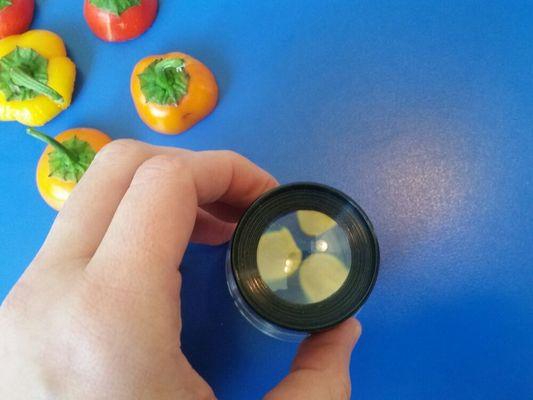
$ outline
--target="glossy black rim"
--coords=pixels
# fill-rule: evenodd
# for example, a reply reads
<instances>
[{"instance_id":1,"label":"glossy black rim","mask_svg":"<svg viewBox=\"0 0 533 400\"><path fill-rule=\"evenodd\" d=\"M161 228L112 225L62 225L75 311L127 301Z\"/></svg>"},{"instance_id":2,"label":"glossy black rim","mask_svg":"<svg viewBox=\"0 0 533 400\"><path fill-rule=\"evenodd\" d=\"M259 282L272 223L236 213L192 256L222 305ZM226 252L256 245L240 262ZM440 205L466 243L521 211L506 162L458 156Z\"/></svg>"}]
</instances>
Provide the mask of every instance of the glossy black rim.
<instances>
[{"instance_id":1,"label":"glossy black rim","mask_svg":"<svg viewBox=\"0 0 533 400\"><path fill-rule=\"evenodd\" d=\"M350 197L335 189L324 185L312 183L296 183L278 187L266 193L253 203L241 218L235 231L231 247L231 266L237 286L246 303L262 318L281 327L298 331L313 332L323 330L339 323L348 318L359 310L368 297L376 281L379 265L379 246L371 223L365 213ZM289 302L278 297L261 278L257 265L257 247L261 236L270 224L282 215L302 209L319 211L333 218L346 234L351 250L351 267L347 278L339 290L325 300L310 304L298 304Z\"/></svg>"}]
</instances>

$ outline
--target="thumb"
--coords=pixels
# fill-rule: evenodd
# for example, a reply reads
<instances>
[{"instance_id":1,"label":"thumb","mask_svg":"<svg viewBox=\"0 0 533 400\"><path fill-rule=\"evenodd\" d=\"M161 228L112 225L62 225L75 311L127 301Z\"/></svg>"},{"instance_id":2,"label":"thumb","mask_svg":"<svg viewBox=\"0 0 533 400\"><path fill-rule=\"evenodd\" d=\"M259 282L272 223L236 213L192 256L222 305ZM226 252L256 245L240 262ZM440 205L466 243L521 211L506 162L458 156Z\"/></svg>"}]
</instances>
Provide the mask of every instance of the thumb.
<instances>
[{"instance_id":1,"label":"thumb","mask_svg":"<svg viewBox=\"0 0 533 400\"><path fill-rule=\"evenodd\" d=\"M346 400L350 398L351 388L349 368L351 353L361 333L361 325L356 319L350 318L331 330L313 335L303 341L295 358L289 375L265 397L265 400L281 400L285 399L296 400L330 400Z\"/></svg>"}]
</instances>

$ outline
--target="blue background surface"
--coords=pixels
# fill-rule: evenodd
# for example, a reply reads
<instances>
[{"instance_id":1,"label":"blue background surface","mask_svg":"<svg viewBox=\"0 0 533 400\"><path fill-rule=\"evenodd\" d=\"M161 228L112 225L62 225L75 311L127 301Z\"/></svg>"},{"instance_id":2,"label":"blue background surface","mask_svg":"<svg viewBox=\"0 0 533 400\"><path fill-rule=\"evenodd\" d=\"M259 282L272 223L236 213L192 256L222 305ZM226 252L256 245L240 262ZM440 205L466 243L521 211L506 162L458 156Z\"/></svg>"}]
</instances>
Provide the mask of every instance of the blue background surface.
<instances>
[{"instance_id":1,"label":"blue background surface","mask_svg":"<svg viewBox=\"0 0 533 400\"><path fill-rule=\"evenodd\" d=\"M351 195L367 212L376 227L382 250L381 273L373 294L359 315L365 330L354 355L351 369L354 399L527 399L533 395L533 4L529 1L268 1L162 0L157 23L142 38L126 44L107 44L95 38L84 23L80 1L40 0L33 27L51 29L65 38L70 55L80 69L73 106L45 127L53 134L74 126L94 126L116 138L131 137L157 144L197 149L227 148L241 152L285 182L312 180L335 186ZM252 399L265 392L286 373L296 347L261 335L240 316L227 293L223 269L225 249L193 246L183 261L184 352L221 399ZM210 117L181 136L165 137L152 132L138 119L129 95L129 75L135 63L144 56L175 50L185 51L205 62L217 76L221 90L220 104ZM56 214L40 199L34 183L35 166L44 146L26 135L18 123L2 123L0 169L0 299L6 295L41 244Z\"/></svg>"}]
</instances>

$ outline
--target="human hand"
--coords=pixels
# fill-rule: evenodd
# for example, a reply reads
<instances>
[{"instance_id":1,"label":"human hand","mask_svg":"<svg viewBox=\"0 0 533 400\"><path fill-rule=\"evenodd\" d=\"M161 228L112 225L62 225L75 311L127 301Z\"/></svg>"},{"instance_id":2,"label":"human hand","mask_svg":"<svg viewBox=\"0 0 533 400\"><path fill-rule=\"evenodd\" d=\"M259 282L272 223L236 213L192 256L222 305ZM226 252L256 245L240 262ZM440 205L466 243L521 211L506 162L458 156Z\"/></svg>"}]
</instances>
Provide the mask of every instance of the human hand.
<instances>
[{"instance_id":1,"label":"human hand","mask_svg":"<svg viewBox=\"0 0 533 400\"><path fill-rule=\"evenodd\" d=\"M199 152L157 147L129 140L119 140L108 145L99 153L57 217L44 244L33 261L2 304L0 311L0 399L215 399L210 387L192 368L181 351L180 276L178 267L189 241L218 245L230 239L235 223L246 207L265 191L275 186L276 182L270 175L239 155L229 152ZM350 395L349 362L351 351L360 333L360 325L353 318L332 330L312 336L302 343L289 375L267 395L267 399L348 399Z\"/></svg>"}]
</instances>

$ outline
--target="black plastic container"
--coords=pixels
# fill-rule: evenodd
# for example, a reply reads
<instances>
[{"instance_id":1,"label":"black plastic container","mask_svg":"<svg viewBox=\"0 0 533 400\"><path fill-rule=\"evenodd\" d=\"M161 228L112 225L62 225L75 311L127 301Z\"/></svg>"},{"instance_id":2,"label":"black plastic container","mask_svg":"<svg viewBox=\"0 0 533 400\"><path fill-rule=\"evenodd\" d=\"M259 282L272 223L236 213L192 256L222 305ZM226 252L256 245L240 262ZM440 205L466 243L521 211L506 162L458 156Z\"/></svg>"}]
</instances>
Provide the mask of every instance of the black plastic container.
<instances>
[{"instance_id":1,"label":"black plastic container","mask_svg":"<svg viewBox=\"0 0 533 400\"><path fill-rule=\"evenodd\" d=\"M255 326L268 335L285 340L298 340L311 333L327 329L347 319L359 310L370 294L377 277L379 262L379 247L372 225L363 210L349 197L340 191L324 185L312 183L296 183L278 187L264 194L251 205L238 223L227 257L226 270L229 290L242 314Z\"/></svg>"}]
</instances>

